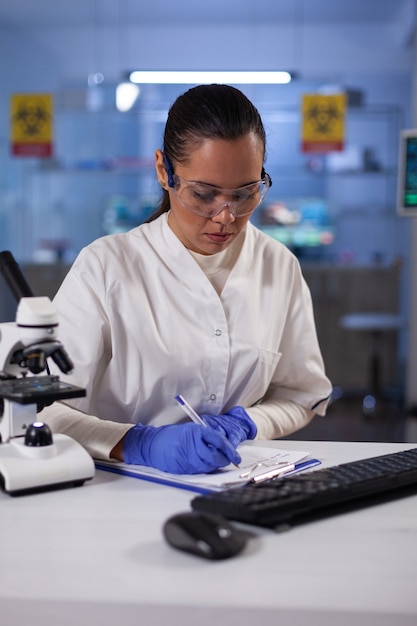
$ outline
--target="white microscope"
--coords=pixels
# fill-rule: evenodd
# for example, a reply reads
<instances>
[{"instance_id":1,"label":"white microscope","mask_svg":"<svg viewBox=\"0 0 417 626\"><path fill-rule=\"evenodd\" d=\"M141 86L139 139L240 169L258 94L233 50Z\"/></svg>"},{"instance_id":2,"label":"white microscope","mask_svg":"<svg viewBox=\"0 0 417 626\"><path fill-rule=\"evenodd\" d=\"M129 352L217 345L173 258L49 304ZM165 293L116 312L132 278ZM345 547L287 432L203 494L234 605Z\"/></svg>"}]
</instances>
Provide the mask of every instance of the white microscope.
<instances>
[{"instance_id":1,"label":"white microscope","mask_svg":"<svg viewBox=\"0 0 417 626\"><path fill-rule=\"evenodd\" d=\"M78 486L94 476L95 470L93 459L81 445L71 438L62 434L52 434L48 425L36 419L37 412L54 401L85 396L85 390L63 382L55 375L50 375L47 360L50 356L63 373L69 373L73 368L72 363L56 335L58 324L56 309L49 298L34 296L11 253L3 250L0 254L0 270L18 303L15 323L0 323L0 487L11 495L18 495L68 486Z\"/></svg>"}]
</instances>

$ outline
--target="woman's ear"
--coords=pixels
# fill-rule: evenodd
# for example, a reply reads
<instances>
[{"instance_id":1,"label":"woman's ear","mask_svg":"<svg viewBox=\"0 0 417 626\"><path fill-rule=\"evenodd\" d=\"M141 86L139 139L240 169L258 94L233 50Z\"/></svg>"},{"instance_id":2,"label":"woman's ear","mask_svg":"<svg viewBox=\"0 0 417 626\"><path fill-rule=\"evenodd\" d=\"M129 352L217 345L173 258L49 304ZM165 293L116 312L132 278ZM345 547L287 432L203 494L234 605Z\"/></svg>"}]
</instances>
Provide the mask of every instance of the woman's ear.
<instances>
[{"instance_id":1,"label":"woman's ear","mask_svg":"<svg viewBox=\"0 0 417 626\"><path fill-rule=\"evenodd\" d=\"M155 167L158 182L164 190L168 188L168 176L166 171L163 152L158 149L155 153Z\"/></svg>"}]
</instances>

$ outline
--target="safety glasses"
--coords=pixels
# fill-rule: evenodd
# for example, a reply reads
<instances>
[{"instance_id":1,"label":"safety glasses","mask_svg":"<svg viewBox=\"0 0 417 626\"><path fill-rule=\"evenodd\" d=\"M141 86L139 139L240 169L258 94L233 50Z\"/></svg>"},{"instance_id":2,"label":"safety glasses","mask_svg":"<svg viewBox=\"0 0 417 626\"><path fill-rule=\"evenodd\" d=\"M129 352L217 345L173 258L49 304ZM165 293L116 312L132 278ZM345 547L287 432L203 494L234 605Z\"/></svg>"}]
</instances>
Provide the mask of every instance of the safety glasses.
<instances>
[{"instance_id":1,"label":"safety glasses","mask_svg":"<svg viewBox=\"0 0 417 626\"><path fill-rule=\"evenodd\" d=\"M168 186L172 188L177 199L186 209L199 216L211 219L226 209L236 217L242 217L250 214L260 205L272 183L270 176L262 169L262 179L253 183L234 189L223 189L207 184L187 180L173 173L172 165L165 156L165 161L168 177Z\"/></svg>"}]
</instances>

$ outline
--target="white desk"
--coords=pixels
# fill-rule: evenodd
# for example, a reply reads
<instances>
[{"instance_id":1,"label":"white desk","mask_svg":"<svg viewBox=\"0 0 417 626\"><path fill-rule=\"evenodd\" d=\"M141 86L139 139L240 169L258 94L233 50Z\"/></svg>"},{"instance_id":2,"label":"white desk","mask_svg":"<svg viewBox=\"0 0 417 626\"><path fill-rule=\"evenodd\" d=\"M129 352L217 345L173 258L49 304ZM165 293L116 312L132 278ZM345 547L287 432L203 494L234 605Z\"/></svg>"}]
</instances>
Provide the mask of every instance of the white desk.
<instances>
[{"instance_id":1,"label":"white desk","mask_svg":"<svg viewBox=\"0 0 417 626\"><path fill-rule=\"evenodd\" d=\"M100 471L95 478L82 487L16 498L0 493L0 623L5 626L111 626L194 625L319 626L400 626L417 625L417 495L381 505L299 526L283 534L255 528L257 536L240 556L225 561L211 562L171 549L164 541L161 530L164 521L172 514L188 509L194 493ZM308 450L328 465L413 447L417 444L344 443L280 441L269 443L282 448Z\"/></svg>"}]
</instances>

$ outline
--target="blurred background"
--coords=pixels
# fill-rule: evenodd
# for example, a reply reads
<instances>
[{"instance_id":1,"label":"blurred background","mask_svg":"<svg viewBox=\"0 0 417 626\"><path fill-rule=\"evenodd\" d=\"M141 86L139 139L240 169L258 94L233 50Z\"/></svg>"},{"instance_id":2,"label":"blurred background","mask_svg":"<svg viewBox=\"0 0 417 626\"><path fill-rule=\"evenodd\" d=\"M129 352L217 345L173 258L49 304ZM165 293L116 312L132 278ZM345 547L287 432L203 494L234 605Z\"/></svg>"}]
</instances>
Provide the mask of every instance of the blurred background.
<instances>
[{"instance_id":1,"label":"blurred background","mask_svg":"<svg viewBox=\"0 0 417 626\"><path fill-rule=\"evenodd\" d=\"M263 117L268 139L266 168L273 180L273 187L252 220L271 236L280 240L298 255L313 296L318 333L328 374L336 388L328 419L318 420L301 437L398 440L415 440L417 353L416 257L417 233L414 216L397 212L401 130L415 128L415 48L416 0L213 0L209 3L157 0L71 0L70 4L48 0L0 0L0 250L12 250L36 294L53 296L78 251L97 237L129 229L149 217L160 197L153 166L155 148L161 147L163 129L170 104L191 85L182 82L129 82L130 72L158 70L235 71L288 71L292 80L285 84L246 83L230 80L254 102ZM314 112L318 125L323 114L330 129L332 116L343 116L342 143L317 146L306 143L306 97L343 96L343 108ZM17 304L0 283L0 322L13 320ZM42 144L35 144L34 135L46 128Z\"/></svg>"}]
</instances>

